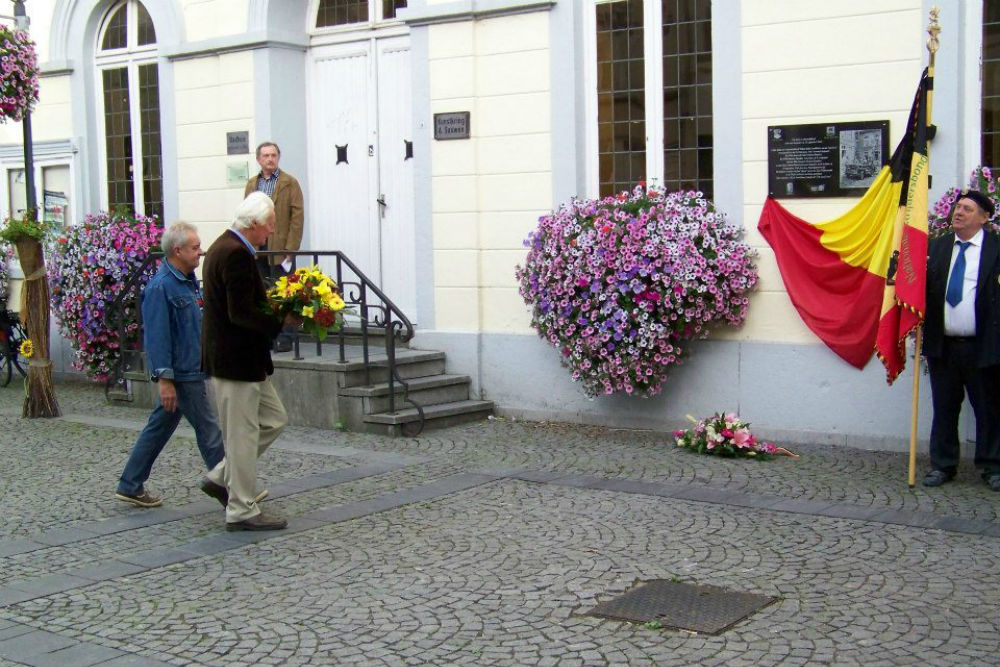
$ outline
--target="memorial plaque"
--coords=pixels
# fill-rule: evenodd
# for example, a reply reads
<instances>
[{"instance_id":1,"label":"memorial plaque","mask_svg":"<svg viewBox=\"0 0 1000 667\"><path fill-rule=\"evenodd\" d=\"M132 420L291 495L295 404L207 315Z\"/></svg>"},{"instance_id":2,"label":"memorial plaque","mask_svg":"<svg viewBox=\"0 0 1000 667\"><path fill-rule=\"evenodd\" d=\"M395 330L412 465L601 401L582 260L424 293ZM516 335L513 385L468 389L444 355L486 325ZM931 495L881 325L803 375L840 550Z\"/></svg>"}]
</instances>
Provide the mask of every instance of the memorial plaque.
<instances>
[{"instance_id":1,"label":"memorial plaque","mask_svg":"<svg viewBox=\"0 0 1000 667\"><path fill-rule=\"evenodd\" d=\"M877 121L836 122L768 127L768 180L769 196L776 198L833 197L856 197L866 191L889 158L889 120Z\"/></svg>"},{"instance_id":2,"label":"memorial plaque","mask_svg":"<svg viewBox=\"0 0 1000 667\"><path fill-rule=\"evenodd\" d=\"M240 131L236 132L226 132L227 142L227 155L233 155L245 154L249 153L249 135L248 131Z\"/></svg>"},{"instance_id":3,"label":"memorial plaque","mask_svg":"<svg viewBox=\"0 0 1000 667\"><path fill-rule=\"evenodd\" d=\"M434 113L434 139L439 140L466 139L470 138L470 112L451 112L447 113Z\"/></svg>"}]
</instances>

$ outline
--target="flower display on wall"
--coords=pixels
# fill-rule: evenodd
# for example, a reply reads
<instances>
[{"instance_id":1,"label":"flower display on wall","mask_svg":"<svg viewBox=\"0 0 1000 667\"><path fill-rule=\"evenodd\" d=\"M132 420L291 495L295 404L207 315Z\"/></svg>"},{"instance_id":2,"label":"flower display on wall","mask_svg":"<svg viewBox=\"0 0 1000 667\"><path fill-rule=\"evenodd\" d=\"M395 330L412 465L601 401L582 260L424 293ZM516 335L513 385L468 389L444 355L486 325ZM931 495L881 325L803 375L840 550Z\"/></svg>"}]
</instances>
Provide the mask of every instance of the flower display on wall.
<instances>
[{"instance_id":1,"label":"flower display on wall","mask_svg":"<svg viewBox=\"0 0 1000 667\"><path fill-rule=\"evenodd\" d=\"M73 367L85 372L96 381L105 381L122 349L134 349L141 345L138 314L134 305L128 304L124 314L128 323L124 340L119 340L119 333L106 321L107 309L121 291L130 274L140 267L149 253L157 249L163 230L154 218L120 213L102 213L88 215L83 224L66 227L53 243L48 272L52 295L52 309L63 337L67 339L77 354ZM141 278L141 285L145 285L159 267L153 263Z\"/></svg>"},{"instance_id":2,"label":"flower display on wall","mask_svg":"<svg viewBox=\"0 0 1000 667\"><path fill-rule=\"evenodd\" d=\"M960 188L952 187L947 190L931 208L929 215L929 236L935 236L951 231L951 213L961 191ZM993 202L996 210L1000 211L1000 177L995 177L990 166L978 166L971 173L968 188L978 190L987 195ZM1000 232L997 215L987 222L986 229L996 232Z\"/></svg>"},{"instance_id":3,"label":"flower display on wall","mask_svg":"<svg viewBox=\"0 0 1000 667\"><path fill-rule=\"evenodd\" d=\"M0 312L8 308L8 301L10 293L10 263L13 258L13 247L0 241Z\"/></svg>"},{"instance_id":4,"label":"flower display on wall","mask_svg":"<svg viewBox=\"0 0 1000 667\"><path fill-rule=\"evenodd\" d=\"M0 123L9 120L20 121L38 100L38 69L34 43L26 32L8 27L0 27Z\"/></svg>"},{"instance_id":5,"label":"flower display on wall","mask_svg":"<svg viewBox=\"0 0 1000 667\"><path fill-rule=\"evenodd\" d=\"M525 241L529 256L516 272L522 298L532 309L532 324L541 338L555 346L572 376L590 396L620 393L650 396L659 393L669 370L688 356L692 340L706 337L717 322L739 327L745 321L750 293L758 278L752 248L742 241L743 229L730 223L700 192L663 192L640 185L631 192L599 200L575 200L540 218L537 229Z\"/></svg>"}]
</instances>

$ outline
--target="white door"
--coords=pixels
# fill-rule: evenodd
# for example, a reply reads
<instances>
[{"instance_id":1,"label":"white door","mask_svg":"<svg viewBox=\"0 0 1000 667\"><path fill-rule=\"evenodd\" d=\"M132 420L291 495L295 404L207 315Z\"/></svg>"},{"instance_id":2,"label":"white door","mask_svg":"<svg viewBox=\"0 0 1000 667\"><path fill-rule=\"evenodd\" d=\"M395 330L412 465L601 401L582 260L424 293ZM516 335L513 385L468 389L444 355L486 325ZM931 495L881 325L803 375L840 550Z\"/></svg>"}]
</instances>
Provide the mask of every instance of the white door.
<instances>
[{"instance_id":1,"label":"white door","mask_svg":"<svg viewBox=\"0 0 1000 667\"><path fill-rule=\"evenodd\" d=\"M319 47L312 50L309 93L310 189L311 248L319 250L342 250L411 320L415 319L415 280L412 127L408 37L395 37Z\"/></svg>"}]
</instances>

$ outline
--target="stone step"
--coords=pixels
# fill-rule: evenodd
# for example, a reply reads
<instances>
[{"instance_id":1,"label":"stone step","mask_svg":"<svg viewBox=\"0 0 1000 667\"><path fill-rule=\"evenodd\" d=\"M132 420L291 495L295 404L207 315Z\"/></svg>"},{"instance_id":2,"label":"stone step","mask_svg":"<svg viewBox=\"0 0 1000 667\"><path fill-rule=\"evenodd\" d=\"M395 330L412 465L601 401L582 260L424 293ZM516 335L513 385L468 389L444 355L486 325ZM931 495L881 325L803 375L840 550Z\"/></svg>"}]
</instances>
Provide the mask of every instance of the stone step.
<instances>
[{"instance_id":1,"label":"stone step","mask_svg":"<svg viewBox=\"0 0 1000 667\"><path fill-rule=\"evenodd\" d=\"M427 406L423 408L425 421L424 429L439 428L483 419L492 413L494 406L493 401L473 400L466 400ZM419 413L415 408L410 407L405 409L399 409L395 414L383 413L370 414L363 417L363 431L393 435L405 435L404 427L420 420Z\"/></svg>"},{"instance_id":2,"label":"stone step","mask_svg":"<svg viewBox=\"0 0 1000 667\"><path fill-rule=\"evenodd\" d=\"M345 326L343 332L346 346L360 347L366 334L367 335L370 351L384 351L386 338L384 328L369 327L364 335L360 326ZM300 349L306 346L315 347L316 340L314 336L299 333ZM332 348L339 346L340 333L330 333L324 342L324 347L328 346ZM397 349L408 348L409 342L402 341L398 331L395 337Z\"/></svg>"},{"instance_id":3,"label":"stone step","mask_svg":"<svg viewBox=\"0 0 1000 667\"><path fill-rule=\"evenodd\" d=\"M470 379L468 375L441 374L431 376L419 377L408 380L408 398L422 406L463 401L469 398ZM389 410L389 387L387 381L368 386L345 387L340 390L340 395L358 398L363 402L363 414L379 413ZM402 400L404 389L397 381L393 386L397 409L408 406Z\"/></svg>"},{"instance_id":4,"label":"stone step","mask_svg":"<svg viewBox=\"0 0 1000 667\"><path fill-rule=\"evenodd\" d=\"M384 352L379 353L369 352L370 367L366 376L361 348L352 347L345 350L346 362L339 361L339 349L324 347L323 356L317 356L314 349L300 348L301 359L294 359L291 352L272 355L275 368L284 368L302 371L320 371L333 372L338 375L338 384L340 388L361 386L388 381L387 358ZM405 379L443 374L445 370L445 352L405 349L396 349L397 373Z\"/></svg>"}]
</instances>

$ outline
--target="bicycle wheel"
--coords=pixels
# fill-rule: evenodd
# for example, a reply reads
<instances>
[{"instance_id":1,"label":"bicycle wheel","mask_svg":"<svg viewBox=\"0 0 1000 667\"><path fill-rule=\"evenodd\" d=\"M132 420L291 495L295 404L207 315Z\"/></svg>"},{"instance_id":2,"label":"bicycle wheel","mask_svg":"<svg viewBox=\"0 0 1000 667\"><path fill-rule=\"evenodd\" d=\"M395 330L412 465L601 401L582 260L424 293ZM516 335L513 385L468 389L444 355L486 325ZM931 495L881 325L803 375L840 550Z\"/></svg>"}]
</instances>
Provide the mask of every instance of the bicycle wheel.
<instances>
[{"instance_id":1,"label":"bicycle wheel","mask_svg":"<svg viewBox=\"0 0 1000 667\"><path fill-rule=\"evenodd\" d=\"M21 344L27 337L20 324L16 324L13 328L13 335L10 339L9 356L10 363L9 364L8 374L11 375L15 367L22 377L26 376L28 367L28 359L21 354L20 349Z\"/></svg>"}]
</instances>

